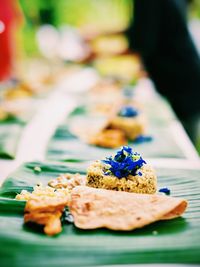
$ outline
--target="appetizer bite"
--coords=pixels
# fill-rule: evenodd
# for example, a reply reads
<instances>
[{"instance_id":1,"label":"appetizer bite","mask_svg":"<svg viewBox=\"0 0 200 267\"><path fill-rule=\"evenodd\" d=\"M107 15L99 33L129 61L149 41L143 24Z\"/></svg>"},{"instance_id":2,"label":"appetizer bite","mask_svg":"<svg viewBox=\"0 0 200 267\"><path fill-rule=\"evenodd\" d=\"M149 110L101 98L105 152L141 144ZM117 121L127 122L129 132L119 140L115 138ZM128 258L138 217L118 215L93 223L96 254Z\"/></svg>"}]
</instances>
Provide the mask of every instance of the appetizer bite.
<instances>
[{"instance_id":1,"label":"appetizer bite","mask_svg":"<svg viewBox=\"0 0 200 267\"><path fill-rule=\"evenodd\" d=\"M60 219L64 210L64 209L68 202L68 198L66 197L60 197L54 198L52 197L46 198L39 197L34 199L30 198L27 202L25 207L24 222L26 223L31 222L36 223L42 225L44 225L44 233L50 236L60 233L62 230L61 220Z\"/></svg>"},{"instance_id":2,"label":"appetizer bite","mask_svg":"<svg viewBox=\"0 0 200 267\"><path fill-rule=\"evenodd\" d=\"M103 130L91 137L89 143L98 146L108 148L117 148L119 147L127 144L127 140L125 135L121 130L115 129L105 129Z\"/></svg>"},{"instance_id":3,"label":"appetizer bite","mask_svg":"<svg viewBox=\"0 0 200 267\"><path fill-rule=\"evenodd\" d=\"M137 109L132 106L123 106L120 110L116 111L116 107L113 107L113 113L107 120L106 124L94 135L90 135L88 139L88 143L94 145L107 148L118 148L128 143L128 141L137 141L138 138L145 136L146 128L146 119L144 115Z\"/></svg>"},{"instance_id":4,"label":"appetizer bite","mask_svg":"<svg viewBox=\"0 0 200 267\"><path fill-rule=\"evenodd\" d=\"M119 111L116 116L115 116L111 119L108 127L112 129L118 129L124 132L125 135L128 140L133 140L137 138L139 136L145 134L146 128L146 121L144 115L140 113L140 111L132 106L123 106Z\"/></svg>"},{"instance_id":5,"label":"appetizer bite","mask_svg":"<svg viewBox=\"0 0 200 267\"><path fill-rule=\"evenodd\" d=\"M28 192L27 190L23 190L20 194L16 195L16 200L25 200L26 202L24 218L24 223L35 223L44 226L44 233L50 236L60 233L62 230L61 218L66 206L68 205L70 197L70 193L73 188L77 186L85 185L85 176L78 174L80 173L73 174L67 173L62 175L55 179L50 180L48 183L49 186L44 186L41 184L35 186L33 192Z\"/></svg>"},{"instance_id":6,"label":"appetizer bite","mask_svg":"<svg viewBox=\"0 0 200 267\"><path fill-rule=\"evenodd\" d=\"M125 146L115 154L116 155L109 157L104 160L100 160L96 161L88 168L87 173L87 185L92 187L112 190L123 191L138 193L154 194L157 189L157 178L154 169L144 161L142 157L137 153L132 151L130 147Z\"/></svg>"},{"instance_id":7,"label":"appetizer bite","mask_svg":"<svg viewBox=\"0 0 200 267\"><path fill-rule=\"evenodd\" d=\"M44 225L44 233L50 236L60 233L62 230L61 221L60 219L65 207L69 201L69 189L65 188L55 190L55 189L48 186L44 187L41 183L34 188L32 193L26 190L22 190L22 192L16 196L16 200L23 200L27 201L25 206L24 223L35 223L40 225Z\"/></svg>"}]
</instances>

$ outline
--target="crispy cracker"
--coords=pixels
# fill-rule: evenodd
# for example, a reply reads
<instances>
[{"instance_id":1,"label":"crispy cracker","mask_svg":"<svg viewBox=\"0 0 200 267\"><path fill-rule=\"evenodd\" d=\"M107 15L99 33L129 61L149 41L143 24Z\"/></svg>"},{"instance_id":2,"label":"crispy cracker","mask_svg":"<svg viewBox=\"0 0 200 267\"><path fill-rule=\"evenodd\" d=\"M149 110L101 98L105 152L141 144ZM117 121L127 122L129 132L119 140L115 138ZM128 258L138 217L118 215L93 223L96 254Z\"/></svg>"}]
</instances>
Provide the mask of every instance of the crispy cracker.
<instances>
[{"instance_id":1,"label":"crispy cracker","mask_svg":"<svg viewBox=\"0 0 200 267\"><path fill-rule=\"evenodd\" d=\"M138 194L134 193L111 191L112 190L97 189L84 186L80 186L73 189L72 191L70 207L70 211L74 217L75 224L78 228L85 229L107 228L114 230L132 230L143 227L149 224L160 220L171 219L178 217L184 212L187 206L187 201L183 199L171 197L163 195Z\"/></svg>"}]
</instances>

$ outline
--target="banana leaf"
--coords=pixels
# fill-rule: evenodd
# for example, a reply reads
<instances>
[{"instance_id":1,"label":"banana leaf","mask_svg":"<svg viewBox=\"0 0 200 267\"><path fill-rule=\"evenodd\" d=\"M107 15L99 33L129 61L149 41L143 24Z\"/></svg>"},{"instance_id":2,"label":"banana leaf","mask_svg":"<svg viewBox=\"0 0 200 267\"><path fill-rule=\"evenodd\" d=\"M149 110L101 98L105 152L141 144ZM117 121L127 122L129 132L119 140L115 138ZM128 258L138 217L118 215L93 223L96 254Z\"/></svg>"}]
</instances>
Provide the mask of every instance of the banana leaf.
<instances>
[{"instance_id":1,"label":"banana leaf","mask_svg":"<svg viewBox=\"0 0 200 267\"><path fill-rule=\"evenodd\" d=\"M169 125L172 121L177 120L177 118L168 101L164 98L156 94L157 97L151 100L152 101L147 101L143 106L144 112L147 117L148 120L150 125L165 126Z\"/></svg>"},{"instance_id":2,"label":"banana leaf","mask_svg":"<svg viewBox=\"0 0 200 267\"><path fill-rule=\"evenodd\" d=\"M3 122L5 123L0 123L0 158L5 159L11 159L15 158L16 153L17 149L18 142L23 129L23 123L19 122L18 123L10 122Z\"/></svg>"},{"instance_id":3,"label":"banana leaf","mask_svg":"<svg viewBox=\"0 0 200 267\"><path fill-rule=\"evenodd\" d=\"M94 160L98 158L104 158L108 155L115 153L118 150L116 149L103 148L88 144L77 137L70 132L69 126L69 122L66 121L65 124L60 125L57 129L54 135L51 139L48 145L46 155L47 160L66 161L73 159L86 160ZM159 127L151 127L149 131L152 141L140 143L134 142L129 142L129 146L131 146L134 151L141 153L144 157L165 158L184 158L186 157L180 146L176 142L173 135L168 127L163 128Z\"/></svg>"},{"instance_id":4,"label":"banana leaf","mask_svg":"<svg viewBox=\"0 0 200 267\"><path fill-rule=\"evenodd\" d=\"M62 233L56 236L52 237L45 236L39 227L28 226L23 224L23 212L24 202L14 200L14 195L22 189L27 189L31 191L33 186L39 182L47 183L48 180L64 172L69 172L74 173L78 171L85 173L84 164L74 163L63 165L54 165L46 163L33 162L24 164L7 178L2 186L0 196L0 240L1 248L0 252L1 266L6 267L25 267L46 266L50 267L65 266L90 266L120 264L153 263L200 263L199 250L200 252L200 199L199 194L200 182L199 178L200 174L200 170L165 169L161 168L157 170L159 184L159 188L166 186L170 188L172 196L183 197L189 200L189 206L183 217L168 221L161 221L137 230L128 232L112 231L101 229L88 231L78 229L72 224L64 224ZM41 172L34 171L35 167L41 167Z\"/></svg>"}]
</instances>

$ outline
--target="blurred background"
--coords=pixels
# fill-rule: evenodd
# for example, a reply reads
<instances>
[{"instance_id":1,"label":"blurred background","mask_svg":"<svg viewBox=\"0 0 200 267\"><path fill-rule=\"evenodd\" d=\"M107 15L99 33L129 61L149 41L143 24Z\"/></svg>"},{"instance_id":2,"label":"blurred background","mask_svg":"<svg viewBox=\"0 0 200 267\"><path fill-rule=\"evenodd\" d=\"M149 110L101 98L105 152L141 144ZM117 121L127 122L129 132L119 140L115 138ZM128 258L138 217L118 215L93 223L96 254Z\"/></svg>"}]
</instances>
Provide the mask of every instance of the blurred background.
<instances>
[{"instance_id":1,"label":"blurred background","mask_svg":"<svg viewBox=\"0 0 200 267\"><path fill-rule=\"evenodd\" d=\"M44 56L42 49L42 41L39 34L42 26L49 25L49 38L55 39L65 31L70 29L72 32L77 30L80 35L87 39L91 39L100 35L118 33L125 31L128 27L133 14L132 12L133 4L131 0L74 0L58 0L60 1L52 0L28 0L30 1L22 0L17 1L7 0L9 1L1 0L2 4L7 2L7 6L13 3L16 15L13 16L13 20L17 20L17 25L15 24L17 37L19 41L20 50L17 52L22 56ZM200 49L200 1L194 0L190 2L189 11L189 26L199 51ZM3 27L1 24L0 29ZM44 39L47 36L43 36ZM56 40L54 40L55 45Z\"/></svg>"},{"instance_id":2,"label":"blurred background","mask_svg":"<svg viewBox=\"0 0 200 267\"><path fill-rule=\"evenodd\" d=\"M43 25L47 24L52 25L53 29L58 31L62 31L63 27L69 26L75 29L78 29L81 35L86 38L93 38L99 35L117 33L125 31L128 27L129 23L132 18L132 0L100 0L102 1L94 0L58 0L60 1L52 0L47 1L45 0L19 0L24 16L24 21L21 30L21 35L23 48L26 55L31 56L29 55L35 56L40 54L40 45L37 38L38 32ZM191 2L189 9L189 22L190 28L199 49L200 43L200 1L195 0Z\"/></svg>"},{"instance_id":3,"label":"blurred background","mask_svg":"<svg viewBox=\"0 0 200 267\"><path fill-rule=\"evenodd\" d=\"M10 79L19 80L24 80L29 82L35 82L36 77L46 83L52 82L52 74L62 75L63 66L70 63L86 64L94 66L101 75L106 75L110 77L119 78L127 83L134 84L138 77L147 76L147 74L141 63L138 55L129 49L129 45L125 33L129 26L130 22L133 18L133 1L129 0L31 0L0 0L1 7L0 14L0 50L5 52L0 52L0 78L2 82ZM200 55L200 0L190 1L188 26L197 49ZM195 144L200 151L200 140Z\"/></svg>"}]
</instances>

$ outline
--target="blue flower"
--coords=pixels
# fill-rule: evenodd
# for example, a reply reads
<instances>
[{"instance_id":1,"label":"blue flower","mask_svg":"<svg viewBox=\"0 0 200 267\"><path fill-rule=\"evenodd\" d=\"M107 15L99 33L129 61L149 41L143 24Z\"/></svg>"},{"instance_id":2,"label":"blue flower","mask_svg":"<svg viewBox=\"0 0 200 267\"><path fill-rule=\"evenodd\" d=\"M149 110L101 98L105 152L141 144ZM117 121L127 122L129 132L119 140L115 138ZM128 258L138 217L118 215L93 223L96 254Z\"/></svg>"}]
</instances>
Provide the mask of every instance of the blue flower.
<instances>
[{"instance_id":1,"label":"blue flower","mask_svg":"<svg viewBox=\"0 0 200 267\"><path fill-rule=\"evenodd\" d=\"M126 106L122 107L118 114L118 116L125 117L134 117L138 115L139 114L138 110L131 106Z\"/></svg>"},{"instance_id":2,"label":"blue flower","mask_svg":"<svg viewBox=\"0 0 200 267\"><path fill-rule=\"evenodd\" d=\"M170 193L170 189L166 187L164 188L159 189L159 192L164 193L167 195L171 194Z\"/></svg>"},{"instance_id":3,"label":"blue flower","mask_svg":"<svg viewBox=\"0 0 200 267\"><path fill-rule=\"evenodd\" d=\"M134 143L139 143L137 144L145 142L149 142L153 140L153 138L154 137L150 136L141 135L137 137L134 141Z\"/></svg>"},{"instance_id":4,"label":"blue flower","mask_svg":"<svg viewBox=\"0 0 200 267\"><path fill-rule=\"evenodd\" d=\"M140 172L138 172L138 168L139 169L146 163L142 158L137 152L133 152L131 148L126 146L125 145L122 149L117 152L115 156L108 157L102 162L109 166L107 167L104 173L107 175L111 172L114 175L119 178L126 177L129 175L137 175L137 174L141 176L143 174Z\"/></svg>"},{"instance_id":5,"label":"blue flower","mask_svg":"<svg viewBox=\"0 0 200 267\"><path fill-rule=\"evenodd\" d=\"M133 154L132 149L132 148L127 146L123 146L122 151L123 149L123 153L126 152L131 154L132 152ZM119 150L119 152L120 152L120 151Z\"/></svg>"}]
</instances>

